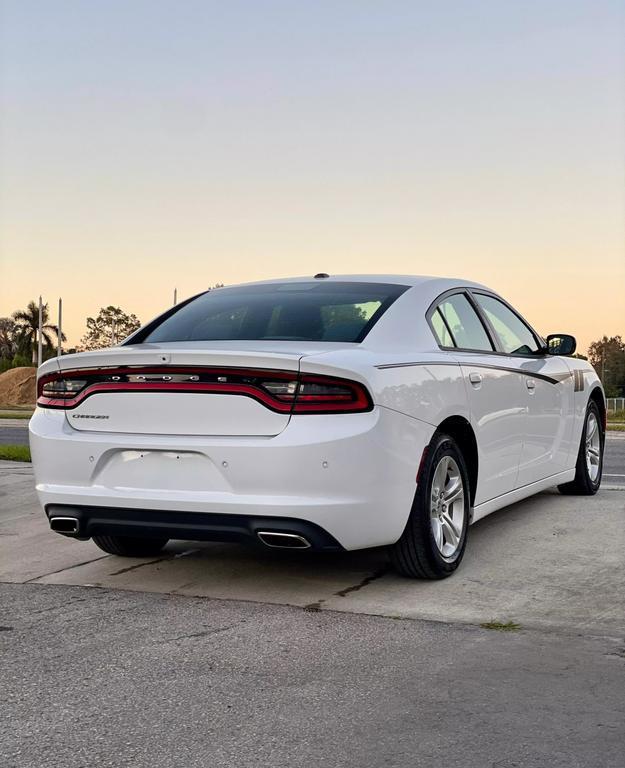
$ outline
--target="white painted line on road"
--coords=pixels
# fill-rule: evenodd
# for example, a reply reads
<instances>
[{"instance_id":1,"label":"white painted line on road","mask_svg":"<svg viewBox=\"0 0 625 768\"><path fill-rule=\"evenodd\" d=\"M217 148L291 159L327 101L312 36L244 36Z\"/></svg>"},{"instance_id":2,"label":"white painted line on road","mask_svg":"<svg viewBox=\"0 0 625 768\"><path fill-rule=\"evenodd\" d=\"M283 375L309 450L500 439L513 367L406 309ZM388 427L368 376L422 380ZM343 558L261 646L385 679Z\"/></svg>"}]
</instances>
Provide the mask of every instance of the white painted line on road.
<instances>
[{"instance_id":1,"label":"white painted line on road","mask_svg":"<svg viewBox=\"0 0 625 768\"><path fill-rule=\"evenodd\" d=\"M625 478L625 474L614 474L604 473L603 476L606 477L621 477Z\"/></svg>"}]
</instances>

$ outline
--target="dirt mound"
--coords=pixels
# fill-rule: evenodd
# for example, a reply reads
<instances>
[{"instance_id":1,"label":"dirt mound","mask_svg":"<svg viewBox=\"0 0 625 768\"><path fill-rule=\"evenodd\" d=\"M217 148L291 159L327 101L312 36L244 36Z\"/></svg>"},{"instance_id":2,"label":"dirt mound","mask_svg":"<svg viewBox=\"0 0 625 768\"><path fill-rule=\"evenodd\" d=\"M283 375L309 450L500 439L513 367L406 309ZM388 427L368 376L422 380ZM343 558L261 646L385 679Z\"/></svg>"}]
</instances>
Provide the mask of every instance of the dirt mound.
<instances>
[{"instance_id":1,"label":"dirt mound","mask_svg":"<svg viewBox=\"0 0 625 768\"><path fill-rule=\"evenodd\" d=\"M34 407L36 399L36 369L32 367L17 367L0 374L0 406L27 406L31 405Z\"/></svg>"}]
</instances>

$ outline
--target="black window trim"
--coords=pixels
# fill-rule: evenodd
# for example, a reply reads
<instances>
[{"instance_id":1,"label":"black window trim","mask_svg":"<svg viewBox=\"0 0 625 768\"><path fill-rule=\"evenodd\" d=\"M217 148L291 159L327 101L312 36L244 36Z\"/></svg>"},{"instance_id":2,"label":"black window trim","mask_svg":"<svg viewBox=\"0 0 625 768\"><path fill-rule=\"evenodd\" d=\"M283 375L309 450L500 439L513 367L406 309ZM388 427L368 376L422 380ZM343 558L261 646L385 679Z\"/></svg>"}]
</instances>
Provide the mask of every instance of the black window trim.
<instances>
[{"instance_id":1,"label":"black window trim","mask_svg":"<svg viewBox=\"0 0 625 768\"><path fill-rule=\"evenodd\" d=\"M426 314L426 319L437 343L440 349L444 351L450 351L467 352L485 354L497 354L500 348L499 342L493 335L490 326L485 321L470 291L467 287L457 287L448 290L438 296L427 309ZM451 332L448 324L442 312L439 313L445 322L446 327L455 346L444 346L439 343L431 321L432 315L438 310L441 303L451 296L459 294L464 295L476 314L483 327L492 348L491 350L484 350L460 347L455 345L455 338Z\"/></svg>"},{"instance_id":2,"label":"black window trim","mask_svg":"<svg viewBox=\"0 0 625 768\"><path fill-rule=\"evenodd\" d=\"M477 288L466 286L459 286L447 290L439 295L430 305L426 312L426 319L440 350L451 352L455 351L512 358L543 358L546 353L546 342L520 314L517 310L498 294L485 288ZM447 298L457 294L465 295L481 322L493 347L493 350L484 350L454 346L445 346L440 344L431 321L432 316L438 309L440 304ZM506 352L497 333L476 299L474 294L479 294L489 296L502 302L530 331L539 346L539 350L535 353L523 355ZM455 339L451 332L442 312L439 312L444 321L451 338L455 345Z\"/></svg>"},{"instance_id":3,"label":"black window trim","mask_svg":"<svg viewBox=\"0 0 625 768\"><path fill-rule=\"evenodd\" d=\"M440 304L435 309L431 316L437 313L441 319L444 326L453 344L453 348L457 348L456 341L448 322L444 315L440 309Z\"/></svg>"},{"instance_id":4,"label":"black window trim","mask_svg":"<svg viewBox=\"0 0 625 768\"><path fill-rule=\"evenodd\" d=\"M471 292L477 310L483 317L484 322L490 327L497 341L502 354L508 357L535 358L541 358L545 356L546 342L534 329L521 314L504 299L500 296L493 292L488 290L479 288L480 289L472 289ZM529 331L533 337L538 349L535 353L523 354L510 352L506 352L499 336L479 302L475 296L479 295L488 296L499 301L513 313L517 318Z\"/></svg>"}]
</instances>

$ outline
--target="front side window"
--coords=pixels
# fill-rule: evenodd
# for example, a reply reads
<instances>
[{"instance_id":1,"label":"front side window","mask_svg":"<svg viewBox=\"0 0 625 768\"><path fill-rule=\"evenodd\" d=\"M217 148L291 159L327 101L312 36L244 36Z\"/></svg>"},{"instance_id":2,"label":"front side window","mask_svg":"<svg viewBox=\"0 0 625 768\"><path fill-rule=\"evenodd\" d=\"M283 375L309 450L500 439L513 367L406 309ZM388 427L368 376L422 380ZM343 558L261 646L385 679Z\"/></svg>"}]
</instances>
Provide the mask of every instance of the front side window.
<instances>
[{"instance_id":1,"label":"front side window","mask_svg":"<svg viewBox=\"0 0 625 768\"><path fill-rule=\"evenodd\" d=\"M482 322L472 305L464 294L454 294L443 300L435 311L439 312L452 339L452 344L457 347L463 349L481 351L493 351L493 347ZM435 312L431 319L434 326ZM441 346L450 346L445 343Z\"/></svg>"},{"instance_id":2,"label":"front side window","mask_svg":"<svg viewBox=\"0 0 625 768\"><path fill-rule=\"evenodd\" d=\"M485 294L475 294L475 298L487 317L499 339L504 352L514 355L534 355L540 351L540 345L531 329L507 306L500 300Z\"/></svg>"},{"instance_id":3,"label":"front side window","mask_svg":"<svg viewBox=\"0 0 625 768\"><path fill-rule=\"evenodd\" d=\"M151 342L201 341L231 340L360 342L387 309L409 286L375 283L351 283L316 281L252 285L212 290L194 299L158 324L133 338L132 343Z\"/></svg>"}]
</instances>

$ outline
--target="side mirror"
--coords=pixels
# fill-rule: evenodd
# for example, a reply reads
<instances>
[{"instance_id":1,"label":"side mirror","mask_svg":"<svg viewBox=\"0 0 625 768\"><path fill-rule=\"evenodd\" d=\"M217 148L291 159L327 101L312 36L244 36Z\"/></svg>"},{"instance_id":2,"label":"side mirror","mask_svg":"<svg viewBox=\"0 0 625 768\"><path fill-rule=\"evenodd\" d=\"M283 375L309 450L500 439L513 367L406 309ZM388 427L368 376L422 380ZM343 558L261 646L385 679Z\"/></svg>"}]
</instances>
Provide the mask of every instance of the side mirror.
<instances>
[{"instance_id":1,"label":"side mirror","mask_svg":"<svg viewBox=\"0 0 625 768\"><path fill-rule=\"evenodd\" d=\"M574 354L576 349L576 339L572 335L564 334L552 334L547 337L546 342L546 354L553 355L570 356Z\"/></svg>"}]
</instances>

